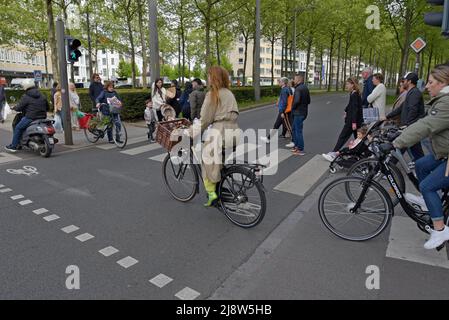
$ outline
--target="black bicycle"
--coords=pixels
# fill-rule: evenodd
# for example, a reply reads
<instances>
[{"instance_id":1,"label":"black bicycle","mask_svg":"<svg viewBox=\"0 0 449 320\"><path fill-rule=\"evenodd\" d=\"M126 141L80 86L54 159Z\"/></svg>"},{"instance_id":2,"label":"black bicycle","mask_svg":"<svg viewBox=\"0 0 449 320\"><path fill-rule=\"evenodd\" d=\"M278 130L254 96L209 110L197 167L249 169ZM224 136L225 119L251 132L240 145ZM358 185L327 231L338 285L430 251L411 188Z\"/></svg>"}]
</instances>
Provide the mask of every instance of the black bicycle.
<instances>
[{"instance_id":1,"label":"black bicycle","mask_svg":"<svg viewBox=\"0 0 449 320\"><path fill-rule=\"evenodd\" d=\"M249 163L237 164L225 164L221 172L222 179L217 185L217 191L218 199L214 204L218 209L222 210L228 219L239 227L246 228L251 228L256 226L263 220L266 210L266 197L263 185L263 178L262 171L264 166L257 164L247 164ZM200 191L200 177L202 179L202 169L198 161L195 163L192 159L198 159L194 153L193 148L186 149L179 148L176 155L168 153L162 165L162 170L165 186L173 198L181 202L190 202Z\"/></svg>"},{"instance_id":2,"label":"black bicycle","mask_svg":"<svg viewBox=\"0 0 449 320\"><path fill-rule=\"evenodd\" d=\"M386 177L406 215L416 222L419 229L428 234L433 227L433 223L428 212L424 212L407 202L397 180L397 176L393 172L391 162L393 158L400 159L405 162L399 150L395 150L391 143L374 143L369 146L377 160L377 164L365 177L349 176L338 179L332 182L322 191L319 201L319 211L320 217L327 229L340 238L352 241L366 241L374 238L383 232L389 224L394 213L394 207L389 194L375 178L380 173ZM449 199L447 191L442 198L446 225L448 225ZM444 244L437 249L442 251Z\"/></svg>"},{"instance_id":3,"label":"black bicycle","mask_svg":"<svg viewBox=\"0 0 449 320\"><path fill-rule=\"evenodd\" d=\"M118 115L118 121L115 121L112 115L108 116L103 114L99 111L95 114L89 114L90 118L87 125L87 128L84 128L84 133L87 140L91 143L95 143L104 138L107 134L108 130L112 130L112 134L114 143L118 148L123 149L126 147L128 140L127 131L125 126L120 119L120 115ZM105 107L109 108L109 105L103 103L101 107Z\"/></svg>"}]
</instances>

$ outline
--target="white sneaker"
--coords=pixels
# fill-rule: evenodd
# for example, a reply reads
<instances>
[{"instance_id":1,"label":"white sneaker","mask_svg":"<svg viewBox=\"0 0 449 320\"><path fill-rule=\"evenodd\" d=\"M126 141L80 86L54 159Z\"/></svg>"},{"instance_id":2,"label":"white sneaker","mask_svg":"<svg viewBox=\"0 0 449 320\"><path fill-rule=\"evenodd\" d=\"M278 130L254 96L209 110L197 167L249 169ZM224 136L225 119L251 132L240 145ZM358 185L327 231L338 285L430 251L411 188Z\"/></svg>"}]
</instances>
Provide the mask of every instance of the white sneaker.
<instances>
[{"instance_id":1,"label":"white sneaker","mask_svg":"<svg viewBox=\"0 0 449 320\"><path fill-rule=\"evenodd\" d=\"M330 152L326 154L322 154L322 155L324 158L325 159L330 162L333 162L334 161L336 157L336 153L332 152Z\"/></svg>"},{"instance_id":2,"label":"white sneaker","mask_svg":"<svg viewBox=\"0 0 449 320\"><path fill-rule=\"evenodd\" d=\"M423 211L427 212L429 211L426 204L424 199L422 196L418 196L410 193L406 193L405 195L405 199L409 202L413 204L418 205Z\"/></svg>"},{"instance_id":3,"label":"white sneaker","mask_svg":"<svg viewBox=\"0 0 449 320\"><path fill-rule=\"evenodd\" d=\"M295 147L295 144L292 142L286 145L287 148L291 148Z\"/></svg>"},{"instance_id":4,"label":"white sneaker","mask_svg":"<svg viewBox=\"0 0 449 320\"><path fill-rule=\"evenodd\" d=\"M430 239L425 243L424 248L428 250L432 250L437 248L443 244L444 242L449 241L449 227L445 227L442 231L438 231L432 230Z\"/></svg>"},{"instance_id":5,"label":"white sneaker","mask_svg":"<svg viewBox=\"0 0 449 320\"><path fill-rule=\"evenodd\" d=\"M260 138L261 140L262 141L267 144L271 143L270 142L270 140L266 137L262 137Z\"/></svg>"}]
</instances>

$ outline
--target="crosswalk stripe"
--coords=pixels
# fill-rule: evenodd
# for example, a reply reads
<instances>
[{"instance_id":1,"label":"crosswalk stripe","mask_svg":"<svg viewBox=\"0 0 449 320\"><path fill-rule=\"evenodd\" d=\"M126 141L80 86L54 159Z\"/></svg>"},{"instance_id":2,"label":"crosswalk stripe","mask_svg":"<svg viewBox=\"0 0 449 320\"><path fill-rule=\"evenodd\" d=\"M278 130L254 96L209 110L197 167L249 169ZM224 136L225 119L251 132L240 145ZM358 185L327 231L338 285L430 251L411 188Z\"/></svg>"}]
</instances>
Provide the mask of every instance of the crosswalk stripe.
<instances>
[{"instance_id":1,"label":"crosswalk stripe","mask_svg":"<svg viewBox=\"0 0 449 320\"><path fill-rule=\"evenodd\" d=\"M160 145L156 144L149 144L147 145L146 145L123 151L120 152L123 154L129 155L133 156L148 152L163 148Z\"/></svg>"},{"instance_id":2,"label":"crosswalk stripe","mask_svg":"<svg viewBox=\"0 0 449 320\"><path fill-rule=\"evenodd\" d=\"M146 141L148 141L148 138L145 136L141 137L133 138L128 139L127 145L131 145L139 143ZM116 146L112 144L104 144L102 145L98 145L97 147L98 149L107 150L111 150L116 148Z\"/></svg>"},{"instance_id":3,"label":"crosswalk stripe","mask_svg":"<svg viewBox=\"0 0 449 320\"><path fill-rule=\"evenodd\" d=\"M0 164L7 163L19 160L22 160L22 158L16 156L8 153L2 153L4 152L0 153Z\"/></svg>"},{"instance_id":4,"label":"crosswalk stripe","mask_svg":"<svg viewBox=\"0 0 449 320\"><path fill-rule=\"evenodd\" d=\"M284 161L291 157L293 153L289 150L283 149L278 149L278 150L271 153L270 154L263 157L258 160L258 164L266 165L268 167L263 170L263 175L265 176L274 175L277 173L279 165Z\"/></svg>"},{"instance_id":5,"label":"crosswalk stripe","mask_svg":"<svg viewBox=\"0 0 449 320\"><path fill-rule=\"evenodd\" d=\"M275 187L274 189L280 191L304 197L307 193L321 178L324 174L329 168L329 163L324 160L321 155L317 155L310 160L304 165Z\"/></svg>"},{"instance_id":6,"label":"crosswalk stripe","mask_svg":"<svg viewBox=\"0 0 449 320\"><path fill-rule=\"evenodd\" d=\"M156 161L159 162L163 162L165 158L167 155L167 153L162 153L164 154L160 154L156 156L148 158L150 160Z\"/></svg>"},{"instance_id":7,"label":"crosswalk stripe","mask_svg":"<svg viewBox=\"0 0 449 320\"><path fill-rule=\"evenodd\" d=\"M449 262L446 250L439 252L435 250L426 250L423 246L429 237L429 236L422 232L417 228L416 223L407 217L394 216L392 221L386 257L434 266L449 269Z\"/></svg>"},{"instance_id":8,"label":"crosswalk stripe","mask_svg":"<svg viewBox=\"0 0 449 320\"><path fill-rule=\"evenodd\" d=\"M237 146L236 151L235 153L231 153L226 160L226 163L232 163L233 159L237 159L237 163L242 162L245 160L249 161L247 162L253 162L250 160L256 160L254 159L246 159L249 157L255 157L257 160L257 152L255 152L260 146L251 143L247 143L245 144L241 144Z\"/></svg>"}]
</instances>

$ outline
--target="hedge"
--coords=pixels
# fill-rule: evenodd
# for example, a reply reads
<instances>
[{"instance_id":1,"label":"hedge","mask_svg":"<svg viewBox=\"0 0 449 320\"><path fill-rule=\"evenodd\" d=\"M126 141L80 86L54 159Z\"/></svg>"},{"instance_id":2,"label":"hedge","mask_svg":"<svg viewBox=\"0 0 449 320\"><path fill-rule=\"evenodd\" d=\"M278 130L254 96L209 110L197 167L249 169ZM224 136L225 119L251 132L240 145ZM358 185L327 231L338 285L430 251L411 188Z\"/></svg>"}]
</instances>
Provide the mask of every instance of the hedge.
<instances>
[{"instance_id":1,"label":"hedge","mask_svg":"<svg viewBox=\"0 0 449 320\"><path fill-rule=\"evenodd\" d=\"M117 92L123 100L125 107L123 110L121 115L124 120L132 120L143 119L143 115L145 107L145 102L150 96L150 91L141 89L118 89ZM254 87L239 87L237 88L231 88L231 90L234 94L238 103L252 101L254 101ZM81 106L81 110L84 112L92 112L92 103L88 94L88 89L78 89L77 91L80 98ZM261 87L261 96L278 96L280 93L280 87ZM10 97L14 96L18 100L24 94L24 90L8 90L6 93L9 101ZM51 91L47 89L42 89L41 92L46 95L49 101L51 101L50 97ZM52 111L52 105L50 111Z\"/></svg>"}]
</instances>

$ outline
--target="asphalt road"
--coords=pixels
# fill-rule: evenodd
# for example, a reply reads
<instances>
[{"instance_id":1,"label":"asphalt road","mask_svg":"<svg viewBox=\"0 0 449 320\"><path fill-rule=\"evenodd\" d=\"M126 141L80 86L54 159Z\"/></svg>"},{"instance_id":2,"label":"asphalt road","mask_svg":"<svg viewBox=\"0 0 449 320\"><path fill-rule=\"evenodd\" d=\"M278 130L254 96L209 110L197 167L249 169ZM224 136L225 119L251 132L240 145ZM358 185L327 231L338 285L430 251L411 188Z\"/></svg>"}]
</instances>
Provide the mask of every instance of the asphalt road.
<instances>
[{"instance_id":1,"label":"asphalt road","mask_svg":"<svg viewBox=\"0 0 449 320\"><path fill-rule=\"evenodd\" d=\"M320 226L313 195L308 198L308 210L302 209L300 219L292 219L302 202L326 174L326 164L316 155L331 150L343 123L343 111L348 98L346 94L313 96L309 117L305 125L306 157L295 157L290 155L280 142L279 152L282 156L277 175L264 177L268 207L264 221L254 229L245 230L233 225L219 210L202 208L206 197L203 192L187 205L174 201L164 189L159 158L164 153L162 149L149 150L146 142L130 144L124 152L114 149L104 150L100 148L70 149L59 146L52 158L44 159L30 153L18 153L17 158L2 164L0 156L0 299L205 299L209 298L276 299L297 299L307 297L339 298L370 297L363 285L347 291L338 289L329 281L329 287L315 285L316 271L334 275L336 254L341 281L351 281L355 269L367 265L350 258L355 249L341 241L336 248L321 245L338 242ZM274 107L270 106L243 113L239 120L241 128L271 128L276 114ZM384 261L388 237L388 233L369 244L358 254L378 257L377 263ZM75 265L80 272L80 290L68 290L66 268ZM250 267L243 280L251 282L239 297L235 281L241 268ZM30 176L9 174L6 169L19 169L25 166L34 166L39 173ZM258 266L256 262L268 240L275 243ZM299 253L311 256L299 273L296 267L305 261L293 259ZM6 145L12 134L0 128L0 143ZM401 298L402 291L398 288L392 298ZM302 277L310 279L304 283L304 294L301 294ZM267 266L263 273L259 272L261 265ZM288 259L290 250L296 252ZM142 137L147 132L142 128Z\"/></svg>"}]
</instances>

